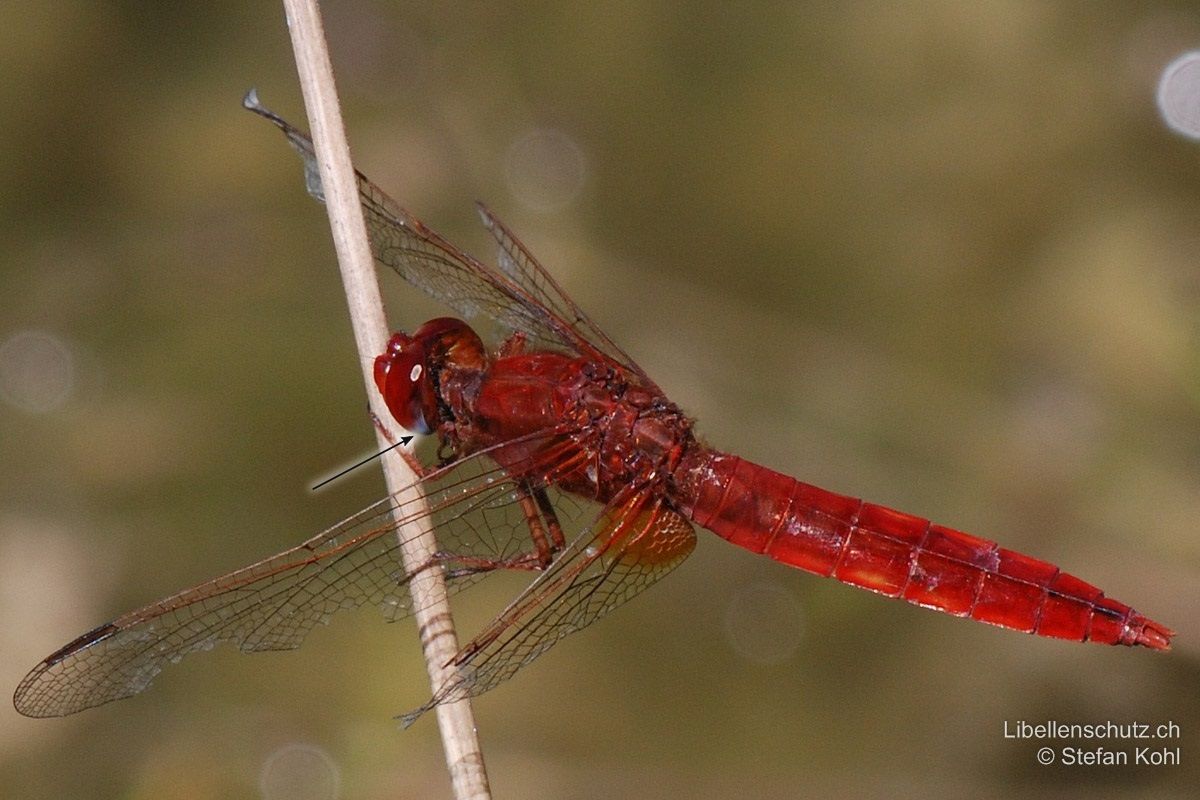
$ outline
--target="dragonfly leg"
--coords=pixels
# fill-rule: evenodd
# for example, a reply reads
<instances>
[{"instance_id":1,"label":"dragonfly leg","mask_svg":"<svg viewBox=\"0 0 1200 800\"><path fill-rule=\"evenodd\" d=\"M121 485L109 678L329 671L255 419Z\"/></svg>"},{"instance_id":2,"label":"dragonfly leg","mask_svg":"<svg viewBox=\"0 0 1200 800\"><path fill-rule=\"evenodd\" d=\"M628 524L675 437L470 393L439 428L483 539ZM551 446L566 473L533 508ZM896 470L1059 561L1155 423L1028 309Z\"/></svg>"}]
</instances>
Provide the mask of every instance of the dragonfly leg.
<instances>
[{"instance_id":1,"label":"dragonfly leg","mask_svg":"<svg viewBox=\"0 0 1200 800\"><path fill-rule=\"evenodd\" d=\"M445 577L451 580L501 569L507 570L538 571L545 570L565 545L565 539L561 526L548 497L543 488L535 488L527 481L521 481L516 488L517 498L529 526L534 548L531 552L521 552L505 558L493 558L455 553L451 551L439 551L412 573L440 566L445 569Z\"/></svg>"},{"instance_id":2,"label":"dragonfly leg","mask_svg":"<svg viewBox=\"0 0 1200 800\"><path fill-rule=\"evenodd\" d=\"M528 480L521 480L517 485L518 498L529 527L535 550L535 555L540 569L548 568L555 554L565 546L565 539L559 522L544 488L533 486Z\"/></svg>"},{"instance_id":3,"label":"dragonfly leg","mask_svg":"<svg viewBox=\"0 0 1200 800\"><path fill-rule=\"evenodd\" d=\"M527 571L541 571L543 568L536 553L524 553L505 559L490 559L479 557L458 555L446 553L435 557L437 563L452 562L457 566L447 567L445 575L448 580L492 571L500 569Z\"/></svg>"},{"instance_id":4,"label":"dragonfly leg","mask_svg":"<svg viewBox=\"0 0 1200 800\"><path fill-rule=\"evenodd\" d=\"M565 538L560 524L552 504L543 488L534 489L532 494L545 521L551 540L552 552L556 553L565 547Z\"/></svg>"}]
</instances>

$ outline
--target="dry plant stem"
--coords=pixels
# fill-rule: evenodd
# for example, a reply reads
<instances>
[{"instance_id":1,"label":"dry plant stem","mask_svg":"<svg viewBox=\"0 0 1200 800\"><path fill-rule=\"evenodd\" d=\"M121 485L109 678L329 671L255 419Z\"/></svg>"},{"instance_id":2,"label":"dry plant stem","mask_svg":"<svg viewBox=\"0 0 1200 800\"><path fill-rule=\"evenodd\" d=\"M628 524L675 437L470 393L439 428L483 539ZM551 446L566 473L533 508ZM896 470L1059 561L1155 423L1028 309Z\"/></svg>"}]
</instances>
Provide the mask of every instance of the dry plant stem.
<instances>
[{"instance_id":1,"label":"dry plant stem","mask_svg":"<svg viewBox=\"0 0 1200 800\"><path fill-rule=\"evenodd\" d=\"M373 383L372 368L374 355L384 352L388 333L335 88L331 66L316 0L283 0L336 249L344 284L371 409L380 420L389 415ZM459 649L441 573L423 570L411 583L415 615L434 692L454 675L446 666ZM437 716L455 797L459 800L490 798L490 793L469 699L437 706ZM436 543L426 517L419 532L407 529L401 538L403 558L407 566L425 563L436 550ZM394 450L381 459L390 493L413 484L416 476ZM381 448L388 444L378 431Z\"/></svg>"}]
</instances>

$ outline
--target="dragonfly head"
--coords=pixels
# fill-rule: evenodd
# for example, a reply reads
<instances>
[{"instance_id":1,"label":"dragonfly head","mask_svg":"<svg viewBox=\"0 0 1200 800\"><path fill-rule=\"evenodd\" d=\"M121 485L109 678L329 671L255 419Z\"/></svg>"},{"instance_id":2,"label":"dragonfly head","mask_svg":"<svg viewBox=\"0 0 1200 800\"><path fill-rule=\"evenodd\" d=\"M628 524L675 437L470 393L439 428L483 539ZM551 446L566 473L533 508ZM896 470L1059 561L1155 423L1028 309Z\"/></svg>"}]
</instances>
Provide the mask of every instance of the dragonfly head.
<instances>
[{"instance_id":1,"label":"dragonfly head","mask_svg":"<svg viewBox=\"0 0 1200 800\"><path fill-rule=\"evenodd\" d=\"M386 352L375 359L374 368L375 382L394 418L406 430L428 435L434 431L439 420L440 380L442 370L448 367L482 371L486 366L486 351L478 335L462 320L445 317L428 321L411 335L398 332L390 338Z\"/></svg>"}]
</instances>

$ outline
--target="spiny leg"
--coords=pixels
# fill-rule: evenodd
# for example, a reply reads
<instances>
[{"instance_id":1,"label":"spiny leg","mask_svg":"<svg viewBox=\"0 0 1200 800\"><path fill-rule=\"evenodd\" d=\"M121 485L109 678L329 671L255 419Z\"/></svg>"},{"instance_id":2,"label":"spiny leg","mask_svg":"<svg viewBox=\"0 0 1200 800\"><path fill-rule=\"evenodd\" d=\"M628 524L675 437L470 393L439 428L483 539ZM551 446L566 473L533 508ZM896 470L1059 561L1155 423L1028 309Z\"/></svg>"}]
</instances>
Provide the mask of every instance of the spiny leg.
<instances>
[{"instance_id":1,"label":"spiny leg","mask_svg":"<svg viewBox=\"0 0 1200 800\"><path fill-rule=\"evenodd\" d=\"M416 571L443 565L448 580L488 572L499 569L530 571L542 571L549 567L554 558L565 546L565 538L562 528L552 504L543 487L534 487L526 478L516 482L514 492L529 528L534 547L533 551L520 553L506 558L492 558L455 553L450 551L439 551Z\"/></svg>"},{"instance_id":2,"label":"spiny leg","mask_svg":"<svg viewBox=\"0 0 1200 800\"><path fill-rule=\"evenodd\" d=\"M517 482L515 491L529 527L535 550L535 554L541 569L548 567L556 553L560 551L566 543L557 517L543 487L535 487L526 479L522 479Z\"/></svg>"},{"instance_id":3,"label":"spiny leg","mask_svg":"<svg viewBox=\"0 0 1200 800\"><path fill-rule=\"evenodd\" d=\"M565 545L565 537L553 506L544 488L540 487L532 490L532 494L544 520L551 540L551 548L553 553L559 552Z\"/></svg>"}]
</instances>

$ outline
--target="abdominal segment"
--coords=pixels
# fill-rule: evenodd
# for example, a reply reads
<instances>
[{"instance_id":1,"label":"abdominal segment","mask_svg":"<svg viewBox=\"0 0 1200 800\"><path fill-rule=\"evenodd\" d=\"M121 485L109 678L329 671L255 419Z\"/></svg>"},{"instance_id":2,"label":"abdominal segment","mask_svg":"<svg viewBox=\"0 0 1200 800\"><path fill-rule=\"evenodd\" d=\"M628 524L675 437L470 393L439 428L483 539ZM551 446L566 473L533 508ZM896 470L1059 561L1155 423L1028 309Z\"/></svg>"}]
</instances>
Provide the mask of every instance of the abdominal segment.
<instances>
[{"instance_id":1,"label":"abdominal segment","mask_svg":"<svg viewBox=\"0 0 1200 800\"><path fill-rule=\"evenodd\" d=\"M1138 645L1167 650L1172 632L1052 564L1003 548L995 543L914 516L814 487L734 456L709 451L702 459L693 459L680 477L681 503L695 522L740 546L810 572L939 611L1037 635L1106 644Z\"/></svg>"}]
</instances>

